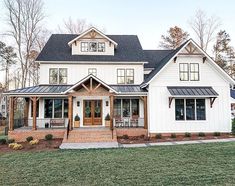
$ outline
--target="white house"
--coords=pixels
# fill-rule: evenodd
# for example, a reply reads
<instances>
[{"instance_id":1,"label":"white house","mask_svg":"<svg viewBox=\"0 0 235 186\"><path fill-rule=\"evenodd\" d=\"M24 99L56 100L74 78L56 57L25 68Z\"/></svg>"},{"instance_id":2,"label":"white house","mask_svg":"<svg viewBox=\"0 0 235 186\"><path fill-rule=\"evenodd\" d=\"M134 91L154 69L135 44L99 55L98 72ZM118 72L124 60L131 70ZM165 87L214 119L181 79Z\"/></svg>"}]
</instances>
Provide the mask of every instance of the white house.
<instances>
[{"instance_id":1,"label":"white house","mask_svg":"<svg viewBox=\"0 0 235 186\"><path fill-rule=\"evenodd\" d=\"M224 72L191 38L175 50L143 50L137 35L106 35L95 28L91 28L80 35L64 34L53 34L36 60L40 65L40 85L10 91L6 93L10 98L10 135L16 138L21 135L27 130L27 135L36 133L42 135L46 130L39 130L48 124L58 129L47 129L50 133L61 131L60 135L68 134L67 139L75 133L85 129L89 132L91 127L103 128L112 133L112 141L118 134L139 135L143 134L154 135L158 133L169 134L167 133L202 132L208 133L215 132L231 132L230 87L235 85L233 79ZM20 97L25 98L26 104L25 109L24 130L14 130L14 99ZM76 125L74 119L77 114L80 119L80 124ZM62 126L69 123L67 132ZM106 120L108 114L111 119L109 124ZM98 140L107 140L100 136Z\"/></svg>"}]
</instances>

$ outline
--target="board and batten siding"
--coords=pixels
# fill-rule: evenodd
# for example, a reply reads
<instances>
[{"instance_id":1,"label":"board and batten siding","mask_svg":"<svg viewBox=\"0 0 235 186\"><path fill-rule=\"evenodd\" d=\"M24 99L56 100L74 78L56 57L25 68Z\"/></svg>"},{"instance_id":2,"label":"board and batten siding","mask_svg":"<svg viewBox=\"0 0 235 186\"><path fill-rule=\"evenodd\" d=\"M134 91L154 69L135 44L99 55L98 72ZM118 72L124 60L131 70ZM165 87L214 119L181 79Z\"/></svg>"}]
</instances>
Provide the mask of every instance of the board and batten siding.
<instances>
[{"instance_id":1,"label":"board and batten siding","mask_svg":"<svg viewBox=\"0 0 235 186\"><path fill-rule=\"evenodd\" d=\"M52 68L67 68L68 79L67 84L74 84L84 78L88 75L88 69L91 68L96 68L97 70L97 77L107 84L117 84L117 69L134 69L134 84L141 84L143 81L143 74L144 69L143 68L143 64L138 64L134 65L132 64L128 65L120 64L115 64L107 62L107 64L67 64L64 62L65 64L40 64L40 84L49 84L49 69Z\"/></svg>"},{"instance_id":2,"label":"board and batten siding","mask_svg":"<svg viewBox=\"0 0 235 186\"><path fill-rule=\"evenodd\" d=\"M182 56L178 56L176 63L172 61L167 64L163 70L153 79L149 85L148 114L149 120L149 133L167 133L196 132L213 132L217 131L222 132L231 132L231 124L230 101L230 85L216 69L207 61L204 64L202 61L202 57L190 56L191 57ZM171 108L169 108L169 98L170 94L167 89L167 86L212 86L219 95L215 101L212 108L210 108L210 100L206 98L206 121L175 121L175 100L172 101ZM199 63L200 79L199 81L179 81L179 63Z\"/></svg>"}]
</instances>

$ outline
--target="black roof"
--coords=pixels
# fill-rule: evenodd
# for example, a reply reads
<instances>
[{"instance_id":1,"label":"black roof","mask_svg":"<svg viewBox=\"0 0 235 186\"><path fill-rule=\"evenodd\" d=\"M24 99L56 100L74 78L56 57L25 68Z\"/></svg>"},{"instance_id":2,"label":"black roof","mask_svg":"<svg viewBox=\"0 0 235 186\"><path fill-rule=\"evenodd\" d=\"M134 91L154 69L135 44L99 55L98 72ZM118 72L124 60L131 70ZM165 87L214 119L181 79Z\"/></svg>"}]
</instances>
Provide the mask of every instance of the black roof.
<instances>
[{"instance_id":1,"label":"black roof","mask_svg":"<svg viewBox=\"0 0 235 186\"><path fill-rule=\"evenodd\" d=\"M111 87L119 93L135 93L148 92L144 89L140 88L140 85L110 85Z\"/></svg>"},{"instance_id":2,"label":"black roof","mask_svg":"<svg viewBox=\"0 0 235 186\"><path fill-rule=\"evenodd\" d=\"M100 61L107 62L114 61L141 62L145 59L143 58L144 54L142 47L137 36L135 35L105 35L117 43L118 43L117 49L115 49L115 53L114 56L104 55L72 55L71 52L71 47L67 43L80 35L74 34L52 34L45 46L37 58L36 61Z\"/></svg>"},{"instance_id":3,"label":"black roof","mask_svg":"<svg viewBox=\"0 0 235 186\"><path fill-rule=\"evenodd\" d=\"M186 87L172 86L168 86L167 88L171 95L174 96L211 96L215 97L219 95L218 94L212 87Z\"/></svg>"}]
</instances>

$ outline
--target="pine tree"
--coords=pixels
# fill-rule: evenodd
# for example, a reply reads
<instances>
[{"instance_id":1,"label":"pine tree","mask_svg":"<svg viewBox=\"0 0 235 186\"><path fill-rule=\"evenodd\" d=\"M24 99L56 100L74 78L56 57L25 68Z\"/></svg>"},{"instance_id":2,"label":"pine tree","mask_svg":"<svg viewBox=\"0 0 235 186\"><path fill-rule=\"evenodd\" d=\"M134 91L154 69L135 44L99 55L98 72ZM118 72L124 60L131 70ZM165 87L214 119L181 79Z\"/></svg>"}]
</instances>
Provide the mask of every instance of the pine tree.
<instances>
[{"instance_id":1,"label":"pine tree","mask_svg":"<svg viewBox=\"0 0 235 186\"><path fill-rule=\"evenodd\" d=\"M161 37L162 41L160 43L160 47L167 49L175 49L180 46L183 42L187 40L189 36L189 34L179 27L177 26L173 27L172 27L167 31L167 35L162 35Z\"/></svg>"}]
</instances>

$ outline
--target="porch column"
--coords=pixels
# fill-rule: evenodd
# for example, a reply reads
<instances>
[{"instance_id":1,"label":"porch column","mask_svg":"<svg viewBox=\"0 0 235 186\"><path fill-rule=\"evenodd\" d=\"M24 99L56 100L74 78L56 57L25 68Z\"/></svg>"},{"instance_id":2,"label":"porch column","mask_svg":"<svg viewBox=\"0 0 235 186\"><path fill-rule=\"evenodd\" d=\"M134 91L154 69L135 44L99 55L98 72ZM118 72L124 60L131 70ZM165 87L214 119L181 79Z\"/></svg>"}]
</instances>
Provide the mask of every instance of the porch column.
<instances>
[{"instance_id":1,"label":"porch column","mask_svg":"<svg viewBox=\"0 0 235 186\"><path fill-rule=\"evenodd\" d=\"M28 121L29 107L29 98L25 98L25 102L24 113L24 126L27 127L28 125Z\"/></svg>"},{"instance_id":2,"label":"porch column","mask_svg":"<svg viewBox=\"0 0 235 186\"><path fill-rule=\"evenodd\" d=\"M148 129L148 120L147 107L148 109L147 104L147 96L144 96L144 129Z\"/></svg>"},{"instance_id":3,"label":"porch column","mask_svg":"<svg viewBox=\"0 0 235 186\"><path fill-rule=\"evenodd\" d=\"M32 99L33 103L33 128L31 129L36 130L37 130L37 126L36 122L37 124L36 117L37 103L37 97L33 97Z\"/></svg>"},{"instance_id":4,"label":"porch column","mask_svg":"<svg viewBox=\"0 0 235 186\"><path fill-rule=\"evenodd\" d=\"M113 127L113 103L114 97L111 93L110 98L110 128L112 131Z\"/></svg>"},{"instance_id":5,"label":"porch column","mask_svg":"<svg viewBox=\"0 0 235 186\"><path fill-rule=\"evenodd\" d=\"M74 97L70 96L68 98L68 116L70 123L70 127L69 125L70 130L72 130L73 122L73 98Z\"/></svg>"},{"instance_id":6,"label":"porch column","mask_svg":"<svg viewBox=\"0 0 235 186\"><path fill-rule=\"evenodd\" d=\"M14 97L10 97L9 104L9 130L12 131L14 130Z\"/></svg>"}]
</instances>

